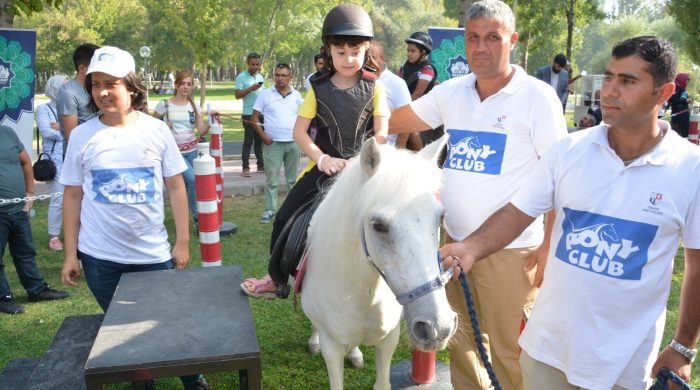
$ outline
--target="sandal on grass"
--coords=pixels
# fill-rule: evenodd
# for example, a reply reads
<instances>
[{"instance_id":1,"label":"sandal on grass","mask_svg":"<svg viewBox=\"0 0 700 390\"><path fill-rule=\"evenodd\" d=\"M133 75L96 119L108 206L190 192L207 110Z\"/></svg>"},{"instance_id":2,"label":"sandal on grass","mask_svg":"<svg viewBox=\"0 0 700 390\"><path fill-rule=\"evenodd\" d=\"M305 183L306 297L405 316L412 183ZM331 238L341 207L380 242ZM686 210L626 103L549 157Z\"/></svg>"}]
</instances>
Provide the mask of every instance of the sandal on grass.
<instances>
[{"instance_id":1,"label":"sandal on grass","mask_svg":"<svg viewBox=\"0 0 700 390\"><path fill-rule=\"evenodd\" d=\"M266 275L263 279L249 278L244 279L240 286L244 293L251 297L257 298L261 298L272 299L276 298L276 285L269 275Z\"/></svg>"}]
</instances>

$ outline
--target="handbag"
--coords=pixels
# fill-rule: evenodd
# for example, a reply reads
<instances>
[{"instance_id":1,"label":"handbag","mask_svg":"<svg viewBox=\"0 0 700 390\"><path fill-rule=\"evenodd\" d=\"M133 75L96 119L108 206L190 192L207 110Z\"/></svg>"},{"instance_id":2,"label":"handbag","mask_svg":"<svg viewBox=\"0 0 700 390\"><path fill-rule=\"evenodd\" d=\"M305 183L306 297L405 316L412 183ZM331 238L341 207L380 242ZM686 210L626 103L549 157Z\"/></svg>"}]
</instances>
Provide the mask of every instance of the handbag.
<instances>
[{"instance_id":1,"label":"handbag","mask_svg":"<svg viewBox=\"0 0 700 390\"><path fill-rule=\"evenodd\" d=\"M36 128L37 136L37 151L38 157L37 161L33 165L33 169L34 179L38 181L43 182L52 180L56 177L57 169L55 162L52 159L50 155L54 150L56 141L54 139L52 146L50 154L42 153L40 153L39 144L39 139L40 135L38 127ZM42 159L43 155L47 158Z\"/></svg>"}]
</instances>

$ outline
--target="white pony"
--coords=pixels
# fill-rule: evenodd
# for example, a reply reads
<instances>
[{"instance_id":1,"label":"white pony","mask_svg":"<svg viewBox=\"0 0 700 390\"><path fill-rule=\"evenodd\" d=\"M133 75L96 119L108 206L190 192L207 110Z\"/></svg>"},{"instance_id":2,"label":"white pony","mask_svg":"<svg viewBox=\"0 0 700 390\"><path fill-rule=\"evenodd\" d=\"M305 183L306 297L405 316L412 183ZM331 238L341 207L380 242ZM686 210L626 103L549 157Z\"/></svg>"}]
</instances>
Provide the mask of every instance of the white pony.
<instances>
[{"instance_id":1,"label":"white pony","mask_svg":"<svg viewBox=\"0 0 700 390\"><path fill-rule=\"evenodd\" d=\"M379 146L373 138L365 142L359 156L348 163L313 215L308 232L308 261L301 294L303 310L311 321L314 329L309 344L309 351L318 351L319 346L327 367L331 389L343 389L344 357L348 352L352 365L362 366L362 355L357 347L361 344L376 345L376 378L374 389L390 389L390 369L391 359L399 339L402 309L412 344L421 351L434 351L444 349L457 328L457 317L447 301L443 286L448 277L440 274L438 259L438 231L444 210L437 197L440 187L440 172L435 161L446 140L435 142L417 154L397 150L389 146Z\"/></svg>"}]
</instances>

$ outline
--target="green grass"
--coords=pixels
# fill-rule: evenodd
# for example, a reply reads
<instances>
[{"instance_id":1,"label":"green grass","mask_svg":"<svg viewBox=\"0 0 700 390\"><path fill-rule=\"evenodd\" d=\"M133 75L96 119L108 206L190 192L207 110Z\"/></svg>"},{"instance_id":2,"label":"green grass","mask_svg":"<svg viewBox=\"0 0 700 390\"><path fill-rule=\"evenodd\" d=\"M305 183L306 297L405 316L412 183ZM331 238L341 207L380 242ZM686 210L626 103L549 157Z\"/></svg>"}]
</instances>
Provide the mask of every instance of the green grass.
<instances>
[{"instance_id":1,"label":"green grass","mask_svg":"<svg viewBox=\"0 0 700 390\"><path fill-rule=\"evenodd\" d=\"M6 273L11 287L20 302L26 306L26 312L21 315L12 316L0 314L0 370L12 359L42 356L65 316L99 313L99 308L87 287L84 278L79 279L78 286L73 288L61 286L59 273L62 262L62 254L47 250L46 202L40 202L37 206L37 215L32 220L34 238L37 248L37 262L44 277L50 285L71 291L72 297L66 300L40 303L28 303L7 251L5 257ZM306 389L329 388L324 362L320 356L309 356L306 352L306 342L310 334L310 325L299 306L295 311L292 299L271 301L263 300L251 300L251 306L261 350L263 373L263 389ZM260 196L226 198L224 220L237 223L239 229L236 235L222 238L223 264L242 264L245 276L260 276L265 274L267 269L267 254L271 225L258 224L258 219L264 207L264 198ZM370 389L375 377L373 348L362 347L365 357L365 368L360 370L345 369L345 384L347 389ZM682 250L676 260L663 346L667 344L675 329L680 285L683 269ZM207 374L207 379L215 389L229 389L238 387L238 375L234 373ZM401 341L393 359L394 363L410 359L410 346L404 328ZM201 263L196 236L192 230L190 248L190 267L200 267ZM158 389L180 389L181 385L177 379L164 379L157 382ZM109 385L109 389L130 389L129 383ZM168 210L166 225L172 231L172 220ZM438 357L447 363L447 352L441 352ZM700 360L694 364L694 373L698 376ZM695 379L693 385L699 387L700 381Z\"/></svg>"}]
</instances>

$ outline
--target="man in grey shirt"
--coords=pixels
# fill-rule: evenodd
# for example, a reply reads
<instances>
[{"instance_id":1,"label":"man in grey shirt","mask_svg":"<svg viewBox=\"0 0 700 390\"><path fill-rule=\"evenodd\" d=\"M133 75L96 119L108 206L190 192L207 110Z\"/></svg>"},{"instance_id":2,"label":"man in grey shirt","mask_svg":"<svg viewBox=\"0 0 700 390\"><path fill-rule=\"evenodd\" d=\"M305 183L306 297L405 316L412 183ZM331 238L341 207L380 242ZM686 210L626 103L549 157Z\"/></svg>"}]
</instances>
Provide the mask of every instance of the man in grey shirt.
<instances>
[{"instance_id":1,"label":"man in grey shirt","mask_svg":"<svg viewBox=\"0 0 700 390\"><path fill-rule=\"evenodd\" d=\"M17 203L8 203L0 204L0 313L16 314L24 312L24 306L16 302L5 274L3 259L5 248L9 246L10 254L20 281L27 293L29 301L39 301L61 299L68 297L68 293L50 288L41 275L36 263L36 252L28 213L32 206L32 201L24 201ZM30 157L16 134L10 127L0 126L0 199L24 198L26 196L33 196L34 180Z\"/></svg>"},{"instance_id":2,"label":"man in grey shirt","mask_svg":"<svg viewBox=\"0 0 700 390\"><path fill-rule=\"evenodd\" d=\"M87 69L94 53L98 46L90 43L86 43L77 47L73 54L73 60L76 71L76 76L62 87L59 92L57 100L57 108L61 130L64 139L63 148L63 153L65 154L70 134L73 129L78 125L92 118L98 114L88 110L89 97L84 85Z\"/></svg>"}]
</instances>

